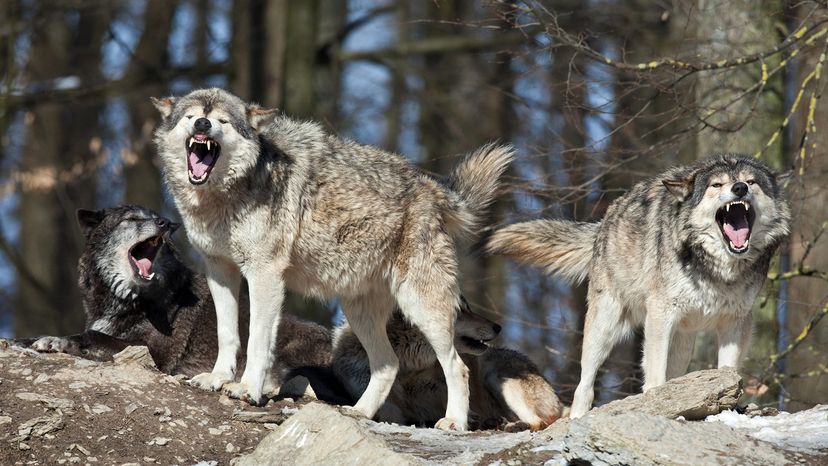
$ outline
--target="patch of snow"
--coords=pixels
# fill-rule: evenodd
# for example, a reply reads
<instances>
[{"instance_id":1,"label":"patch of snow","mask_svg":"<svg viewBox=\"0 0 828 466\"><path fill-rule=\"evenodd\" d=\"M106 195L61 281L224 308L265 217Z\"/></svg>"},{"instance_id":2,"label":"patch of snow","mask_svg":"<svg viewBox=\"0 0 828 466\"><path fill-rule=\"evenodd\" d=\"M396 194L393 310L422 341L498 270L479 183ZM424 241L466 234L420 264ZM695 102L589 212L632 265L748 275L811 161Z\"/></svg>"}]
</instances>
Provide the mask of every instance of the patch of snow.
<instances>
[{"instance_id":1,"label":"patch of snow","mask_svg":"<svg viewBox=\"0 0 828 466\"><path fill-rule=\"evenodd\" d=\"M795 413L780 412L777 416L760 416L752 417L732 411L724 411L719 414L706 417L707 422L720 422L736 429L744 431L753 437L782 447L810 452L828 449L828 405L818 405L811 409Z\"/></svg>"}]
</instances>

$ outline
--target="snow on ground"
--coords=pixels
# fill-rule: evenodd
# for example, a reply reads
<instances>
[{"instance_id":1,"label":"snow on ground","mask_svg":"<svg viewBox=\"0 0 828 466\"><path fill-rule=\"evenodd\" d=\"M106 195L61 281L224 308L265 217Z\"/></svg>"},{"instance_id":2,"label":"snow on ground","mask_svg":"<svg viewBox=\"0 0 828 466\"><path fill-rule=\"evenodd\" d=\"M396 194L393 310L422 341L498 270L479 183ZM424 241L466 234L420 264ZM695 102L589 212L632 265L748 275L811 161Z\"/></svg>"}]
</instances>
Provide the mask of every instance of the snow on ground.
<instances>
[{"instance_id":1,"label":"snow on ground","mask_svg":"<svg viewBox=\"0 0 828 466\"><path fill-rule=\"evenodd\" d=\"M828 449L828 405L819 405L810 410L794 413L782 412L775 416L761 416L751 417L731 411L724 411L717 415L707 416L706 421L711 422L720 422L737 429L745 431L750 435L760 440L766 441L783 447L808 451L824 450Z\"/></svg>"}]
</instances>

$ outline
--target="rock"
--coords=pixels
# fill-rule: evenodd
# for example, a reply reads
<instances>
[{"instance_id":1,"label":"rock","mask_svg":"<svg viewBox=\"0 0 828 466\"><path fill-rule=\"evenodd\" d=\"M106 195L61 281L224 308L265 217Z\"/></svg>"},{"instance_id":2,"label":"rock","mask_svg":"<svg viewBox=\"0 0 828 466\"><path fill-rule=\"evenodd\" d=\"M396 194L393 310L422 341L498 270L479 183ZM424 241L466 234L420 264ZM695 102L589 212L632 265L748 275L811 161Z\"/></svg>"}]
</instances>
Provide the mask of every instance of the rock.
<instances>
[{"instance_id":1,"label":"rock","mask_svg":"<svg viewBox=\"0 0 828 466\"><path fill-rule=\"evenodd\" d=\"M681 422L654 415L638 412L615 414L597 412L572 421L563 442L563 457L572 464L590 464L597 466L624 464L647 466L652 465L696 465L700 464L745 465L787 464L790 460L779 450L769 444L755 440L743 433L719 423L705 422Z\"/></svg>"},{"instance_id":2,"label":"rock","mask_svg":"<svg viewBox=\"0 0 828 466\"><path fill-rule=\"evenodd\" d=\"M239 466L270 465L289 465L340 464L360 464L413 465L418 463L415 457L393 451L381 437L374 434L356 419L344 416L335 409L326 405L311 403L302 409L278 429L265 437L253 453L242 458L235 464Z\"/></svg>"},{"instance_id":3,"label":"rock","mask_svg":"<svg viewBox=\"0 0 828 466\"><path fill-rule=\"evenodd\" d=\"M160 437L156 437L154 438L148 442L148 445L153 445L164 446L168 444L171 440L170 438Z\"/></svg>"},{"instance_id":4,"label":"rock","mask_svg":"<svg viewBox=\"0 0 828 466\"><path fill-rule=\"evenodd\" d=\"M8 416L0 416L0 426L11 423L12 422L12 418Z\"/></svg>"},{"instance_id":5,"label":"rock","mask_svg":"<svg viewBox=\"0 0 828 466\"><path fill-rule=\"evenodd\" d=\"M482 463L487 464L497 461L503 452L507 451L515 454L539 446L530 443L534 434L527 432L513 434L505 433L451 433L433 429L406 427L375 422L343 413L338 409L321 403L313 402L304 406L294 415L266 437L251 454L239 458L235 465L283 465L348 464L418 465L427 464L460 465ZM554 452L543 452L544 458L552 457Z\"/></svg>"},{"instance_id":6,"label":"rock","mask_svg":"<svg viewBox=\"0 0 828 466\"><path fill-rule=\"evenodd\" d=\"M109 406L102 404L96 404L91 408L91 412L94 414L101 414L109 412L113 411L112 410Z\"/></svg>"},{"instance_id":7,"label":"rock","mask_svg":"<svg viewBox=\"0 0 828 466\"><path fill-rule=\"evenodd\" d=\"M734 368L725 368L696 371L669 381L665 384L651 389L647 392L611 402L592 410L588 415L595 413L621 414L633 411L663 416L673 419L682 416L687 420L700 420L728 409L734 408L741 393L741 378Z\"/></svg>"},{"instance_id":8,"label":"rock","mask_svg":"<svg viewBox=\"0 0 828 466\"><path fill-rule=\"evenodd\" d=\"M54 414L50 415L33 418L21 424L18 428L18 437L14 440L19 441L26 440L32 437L41 437L53 432L60 430L64 427L63 418L63 413L58 409Z\"/></svg>"},{"instance_id":9,"label":"rock","mask_svg":"<svg viewBox=\"0 0 828 466\"><path fill-rule=\"evenodd\" d=\"M156 365L147 347L145 346L129 346L113 356L113 361L117 364L136 364L140 366L151 368L156 368Z\"/></svg>"},{"instance_id":10,"label":"rock","mask_svg":"<svg viewBox=\"0 0 828 466\"><path fill-rule=\"evenodd\" d=\"M69 410L73 409L75 405L73 401L67 399L51 397L29 392L19 392L14 395L18 398L27 401L33 401L45 403L48 409L58 409Z\"/></svg>"}]
</instances>

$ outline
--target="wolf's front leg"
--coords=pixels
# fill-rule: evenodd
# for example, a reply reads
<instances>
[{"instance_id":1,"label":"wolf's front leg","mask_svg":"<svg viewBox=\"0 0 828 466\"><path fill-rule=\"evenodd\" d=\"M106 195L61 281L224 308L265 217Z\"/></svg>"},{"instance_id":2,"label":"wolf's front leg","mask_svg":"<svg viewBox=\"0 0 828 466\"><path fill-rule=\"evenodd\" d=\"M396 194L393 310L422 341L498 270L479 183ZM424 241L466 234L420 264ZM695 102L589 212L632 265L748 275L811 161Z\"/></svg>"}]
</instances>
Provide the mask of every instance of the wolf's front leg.
<instances>
[{"instance_id":1,"label":"wolf's front leg","mask_svg":"<svg viewBox=\"0 0 828 466\"><path fill-rule=\"evenodd\" d=\"M250 297L250 317L246 367L240 382L227 384L224 388L224 393L231 397L240 399L254 405L262 405L266 400L264 396L264 386L274 362L278 326L281 314L281 308L285 293L282 275L285 267L277 263L251 264L246 271Z\"/></svg>"},{"instance_id":2,"label":"wolf's front leg","mask_svg":"<svg viewBox=\"0 0 828 466\"><path fill-rule=\"evenodd\" d=\"M241 275L238 267L227 259L214 257L205 257L207 277L210 291L213 298L216 312L218 347L218 355L212 372L199 374L191 379L190 384L206 390L218 390L227 383L234 380L237 358L240 348L240 340L238 328L238 300Z\"/></svg>"},{"instance_id":3,"label":"wolf's front leg","mask_svg":"<svg viewBox=\"0 0 828 466\"><path fill-rule=\"evenodd\" d=\"M737 368L740 366L741 360L748 351L750 343L752 331L752 312L748 312L745 316L734 321L721 324L717 330L718 343L719 347L718 352L718 368L729 367Z\"/></svg>"},{"instance_id":4,"label":"wolf's front leg","mask_svg":"<svg viewBox=\"0 0 828 466\"><path fill-rule=\"evenodd\" d=\"M657 303L648 302L645 321L643 349L643 365L644 379L643 391L645 392L654 387L664 384L667 378L667 371L669 354L671 350L670 345L673 332L673 324L666 308Z\"/></svg>"}]
</instances>

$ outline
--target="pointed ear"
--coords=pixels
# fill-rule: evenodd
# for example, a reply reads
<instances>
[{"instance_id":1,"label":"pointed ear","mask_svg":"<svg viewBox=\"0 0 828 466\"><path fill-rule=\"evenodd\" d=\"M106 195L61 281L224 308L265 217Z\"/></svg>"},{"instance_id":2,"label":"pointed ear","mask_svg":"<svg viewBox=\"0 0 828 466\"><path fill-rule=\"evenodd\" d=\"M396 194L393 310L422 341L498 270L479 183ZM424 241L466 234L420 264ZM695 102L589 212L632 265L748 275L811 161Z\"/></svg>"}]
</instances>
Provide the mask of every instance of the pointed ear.
<instances>
[{"instance_id":1,"label":"pointed ear","mask_svg":"<svg viewBox=\"0 0 828 466\"><path fill-rule=\"evenodd\" d=\"M97 210L77 209L76 216L78 223L85 237L88 238L91 233L102 221L104 217L104 212L101 210Z\"/></svg>"},{"instance_id":2,"label":"pointed ear","mask_svg":"<svg viewBox=\"0 0 828 466\"><path fill-rule=\"evenodd\" d=\"M156 108L160 113L165 120L171 113L176 99L173 97L160 98L150 97L151 101Z\"/></svg>"},{"instance_id":3,"label":"pointed ear","mask_svg":"<svg viewBox=\"0 0 828 466\"><path fill-rule=\"evenodd\" d=\"M276 109L268 109L260 107L256 105L251 105L247 107L247 118L250 125L253 128L257 131L262 127L271 121L275 117L278 110Z\"/></svg>"},{"instance_id":4,"label":"pointed ear","mask_svg":"<svg viewBox=\"0 0 828 466\"><path fill-rule=\"evenodd\" d=\"M693 192L693 178L682 178L680 179L666 179L662 181L667 190L679 201L685 201Z\"/></svg>"},{"instance_id":5,"label":"pointed ear","mask_svg":"<svg viewBox=\"0 0 828 466\"><path fill-rule=\"evenodd\" d=\"M779 188L782 189L786 188L789 183L793 177L793 170L788 170L784 172L775 175L775 180Z\"/></svg>"}]
</instances>

